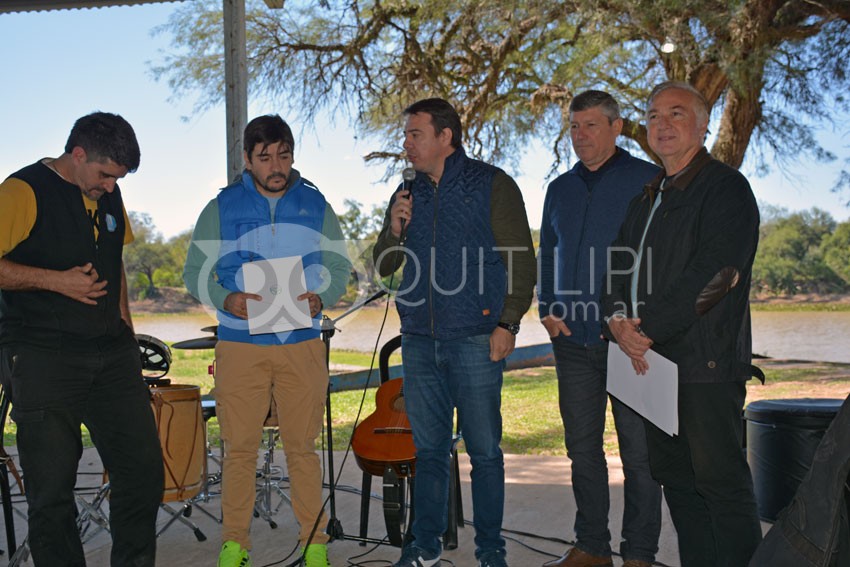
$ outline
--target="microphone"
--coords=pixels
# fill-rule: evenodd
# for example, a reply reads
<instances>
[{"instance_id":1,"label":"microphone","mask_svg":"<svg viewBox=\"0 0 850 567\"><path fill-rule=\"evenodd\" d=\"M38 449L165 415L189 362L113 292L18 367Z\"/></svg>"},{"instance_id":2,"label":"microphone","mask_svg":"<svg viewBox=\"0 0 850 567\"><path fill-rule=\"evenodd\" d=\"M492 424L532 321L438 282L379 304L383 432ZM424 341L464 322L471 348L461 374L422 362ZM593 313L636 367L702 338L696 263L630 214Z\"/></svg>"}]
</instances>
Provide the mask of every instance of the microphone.
<instances>
[{"instance_id":1,"label":"microphone","mask_svg":"<svg viewBox=\"0 0 850 567\"><path fill-rule=\"evenodd\" d=\"M404 169L402 173L403 181L403 190L410 190L413 181L416 175L416 171L412 168L409 167Z\"/></svg>"},{"instance_id":2,"label":"microphone","mask_svg":"<svg viewBox=\"0 0 850 567\"><path fill-rule=\"evenodd\" d=\"M408 167L403 170L402 175L403 179L402 190L409 191L411 190L412 184L416 176L416 171L412 168ZM401 229L400 240L404 240L406 225L406 219L402 218L400 222ZM408 192L406 199L410 200L410 195Z\"/></svg>"}]
</instances>

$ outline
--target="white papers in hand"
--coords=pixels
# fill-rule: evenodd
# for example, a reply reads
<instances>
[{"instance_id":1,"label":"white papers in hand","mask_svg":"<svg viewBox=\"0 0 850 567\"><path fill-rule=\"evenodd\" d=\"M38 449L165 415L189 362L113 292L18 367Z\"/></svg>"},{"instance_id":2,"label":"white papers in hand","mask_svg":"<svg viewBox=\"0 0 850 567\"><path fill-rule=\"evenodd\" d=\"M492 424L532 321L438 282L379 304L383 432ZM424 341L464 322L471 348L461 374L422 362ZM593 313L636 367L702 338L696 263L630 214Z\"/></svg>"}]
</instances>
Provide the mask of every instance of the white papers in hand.
<instances>
[{"instance_id":1,"label":"white papers in hand","mask_svg":"<svg viewBox=\"0 0 850 567\"><path fill-rule=\"evenodd\" d=\"M651 350L646 351L645 357L650 369L643 375L636 374L630 359L619 347L616 343L610 342L608 352L607 379L607 391L670 436L678 435L678 369L676 364Z\"/></svg>"},{"instance_id":2,"label":"white papers in hand","mask_svg":"<svg viewBox=\"0 0 850 567\"><path fill-rule=\"evenodd\" d=\"M301 256L290 257L244 263L242 267L245 292L261 295L262 301L247 300L249 334L275 333L310 327L313 323L309 309L309 302L305 300L298 301L296 298L306 292L306 285Z\"/></svg>"}]
</instances>

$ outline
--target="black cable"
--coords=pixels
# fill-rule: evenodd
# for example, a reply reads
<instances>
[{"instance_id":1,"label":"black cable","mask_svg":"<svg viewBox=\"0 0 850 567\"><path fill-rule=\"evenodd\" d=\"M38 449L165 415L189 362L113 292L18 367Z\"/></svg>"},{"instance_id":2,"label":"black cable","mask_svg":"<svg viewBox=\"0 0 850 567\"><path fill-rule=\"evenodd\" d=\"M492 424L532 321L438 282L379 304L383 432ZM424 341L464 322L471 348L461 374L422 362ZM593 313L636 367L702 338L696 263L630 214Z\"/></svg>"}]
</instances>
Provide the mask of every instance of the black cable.
<instances>
[{"instance_id":1,"label":"black cable","mask_svg":"<svg viewBox=\"0 0 850 567\"><path fill-rule=\"evenodd\" d=\"M347 567L366 567L371 564L379 564L383 565L386 564L391 566L393 562L388 560L378 559L369 560L361 562L354 561L370 554L377 550L380 545L384 545L388 540L388 537L384 537L380 542L373 544L372 548L362 553L351 556L346 559L347 563Z\"/></svg>"},{"instance_id":2,"label":"black cable","mask_svg":"<svg viewBox=\"0 0 850 567\"><path fill-rule=\"evenodd\" d=\"M560 544L571 547L575 547L576 541L513 529L503 527L501 531L504 538L536 553L549 557L556 558L560 555L540 549L517 538L522 537ZM373 544L372 548L360 554L347 558L348 563L346 567L367 567L372 564L382 565L386 564L393 565L392 561L379 559L362 562L353 561L373 553L381 545L388 541L388 537L384 537L380 543ZM354 486L336 484L336 490L356 495L362 495L362 490ZM674 567L656 560L652 565L659 567ZM370 498L382 503L383 497L370 493ZM467 526L473 526L473 521L462 519L463 524ZM289 477L281 475L279 482L289 481ZM622 557L618 552L612 552L613 556ZM329 488L329 484L325 483L322 488ZM441 561L452 563L446 558ZM271 564L263 567L270 567L276 564Z\"/></svg>"},{"instance_id":3,"label":"black cable","mask_svg":"<svg viewBox=\"0 0 850 567\"><path fill-rule=\"evenodd\" d=\"M293 547L293 548L286 556L279 560L266 564L260 567L272 567L280 564L284 562L290 558L298 549L298 543ZM298 560L290 564L286 567L293 567L301 562L302 558L299 556Z\"/></svg>"},{"instance_id":4,"label":"black cable","mask_svg":"<svg viewBox=\"0 0 850 567\"><path fill-rule=\"evenodd\" d=\"M348 442L334 485L335 489L344 469L345 464L350 453L354 430L360 422L360 418L365 402L366 394L370 386L374 369L374 364L383 331L387 319L390 301L388 299L373 350L366 382L364 386L357 414L352 429L352 434ZM304 547L304 551L309 546L315 534L322 516L331 497L330 492L323 502ZM327 460L323 457L323 466L322 483L323 487L330 486L325 481L325 476L327 469ZM294 550L284 558L261 567L270 567L282 563L292 555ZM323 456L326 452L325 447L325 439L326 431L323 427L321 447ZM295 562L285 567L292 567L302 564L303 556ZM388 288L392 289L395 271L391 276ZM401 241L396 252L396 258L401 250ZM330 340L327 347L330 348Z\"/></svg>"}]
</instances>

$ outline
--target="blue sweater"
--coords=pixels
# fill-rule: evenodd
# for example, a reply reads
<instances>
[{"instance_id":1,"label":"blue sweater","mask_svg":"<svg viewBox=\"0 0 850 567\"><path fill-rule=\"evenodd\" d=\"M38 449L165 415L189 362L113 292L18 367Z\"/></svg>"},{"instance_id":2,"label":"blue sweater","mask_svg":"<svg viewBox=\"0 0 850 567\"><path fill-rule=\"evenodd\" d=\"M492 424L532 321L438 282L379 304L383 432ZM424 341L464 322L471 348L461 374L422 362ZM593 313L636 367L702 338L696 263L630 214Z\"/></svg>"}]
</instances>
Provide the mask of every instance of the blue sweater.
<instances>
[{"instance_id":1,"label":"blue sweater","mask_svg":"<svg viewBox=\"0 0 850 567\"><path fill-rule=\"evenodd\" d=\"M657 166L632 156L627 151L618 148L618 153L598 171L598 179L591 191L583 176L588 170L580 163L554 180L547 189L542 220L539 251L540 279L538 283L539 313L541 318L551 315L564 319L572 334L567 340L578 345L595 345L603 342L600 336L602 315L599 300L608 264L608 248L615 239L631 200L642 192L644 185L653 179L660 170Z\"/></svg>"}]
</instances>

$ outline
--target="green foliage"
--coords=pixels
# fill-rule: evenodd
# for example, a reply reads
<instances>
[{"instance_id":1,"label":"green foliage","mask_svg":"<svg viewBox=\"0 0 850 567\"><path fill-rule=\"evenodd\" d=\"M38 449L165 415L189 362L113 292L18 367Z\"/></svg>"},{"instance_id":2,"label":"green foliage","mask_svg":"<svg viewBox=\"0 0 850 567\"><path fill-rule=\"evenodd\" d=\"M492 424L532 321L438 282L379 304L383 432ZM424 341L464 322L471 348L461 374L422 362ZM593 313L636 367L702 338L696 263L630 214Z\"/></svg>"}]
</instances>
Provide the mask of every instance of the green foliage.
<instances>
[{"instance_id":1,"label":"green foliage","mask_svg":"<svg viewBox=\"0 0 850 567\"><path fill-rule=\"evenodd\" d=\"M387 207L387 203L372 206L368 213L363 211L363 205L358 201L351 199L345 199L346 210L338 216L341 228L347 242L349 256L353 262L354 274L343 298L346 302L354 302L361 294L370 295L376 291L377 274L372 256L375 242L381 229Z\"/></svg>"},{"instance_id":2,"label":"green foliage","mask_svg":"<svg viewBox=\"0 0 850 567\"><path fill-rule=\"evenodd\" d=\"M850 303L840 301L818 300L801 302L797 301L786 303L776 303L768 301L759 301L751 302L751 310L763 312L850 312Z\"/></svg>"},{"instance_id":3,"label":"green foliage","mask_svg":"<svg viewBox=\"0 0 850 567\"><path fill-rule=\"evenodd\" d=\"M846 270L848 256L847 245L850 240L850 230L842 228L840 235L836 223L829 214L817 208L807 211L790 214L774 211L767 222L762 223L760 242L753 268L753 292L782 293L836 293L850 290L850 279L842 279L841 272L834 269L844 266L846 275L850 275Z\"/></svg>"},{"instance_id":4,"label":"green foliage","mask_svg":"<svg viewBox=\"0 0 850 567\"><path fill-rule=\"evenodd\" d=\"M129 294L131 299L142 300L155 297L155 295L149 295L151 288L149 281L146 275L142 273L132 273L128 275L128 282Z\"/></svg>"},{"instance_id":5,"label":"green foliage","mask_svg":"<svg viewBox=\"0 0 850 567\"><path fill-rule=\"evenodd\" d=\"M157 231L152 218L147 214L132 211L128 213L135 240L124 248L123 262L127 271L129 294L132 299L147 299L159 297L159 287L183 287L182 270L191 237L191 230L182 233L165 242L161 234Z\"/></svg>"},{"instance_id":6,"label":"green foliage","mask_svg":"<svg viewBox=\"0 0 850 567\"><path fill-rule=\"evenodd\" d=\"M346 210L338 216L341 228L346 239L351 240L366 240L376 238L381 228L387 206L387 201L380 205L373 205L370 212L366 213L362 210L363 204L355 200L346 198L344 202Z\"/></svg>"},{"instance_id":7,"label":"green foliage","mask_svg":"<svg viewBox=\"0 0 850 567\"><path fill-rule=\"evenodd\" d=\"M183 287L182 270L176 272L170 267L167 268L159 268L155 270L153 277L154 285L157 287Z\"/></svg>"},{"instance_id":8,"label":"green foliage","mask_svg":"<svg viewBox=\"0 0 850 567\"><path fill-rule=\"evenodd\" d=\"M527 0L290 0L282 10L269 10L261 0L249 0L246 12L248 59L252 98L261 96L311 122L320 111L348 116L358 132L382 141L365 159L385 160L396 168L404 157L398 145L401 110L415 100L429 96L445 97L458 108L464 127L464 145L472 155L516 167L530 139L540 140L553 150L552 171L569 155L566 114L574 94L589 88L605 89L620 101L625 121L624 136L649 154L641 118L647 96L653 85L667 79L687 80L705 95L715 115L713 155L737 168L748 154L762 172L805 156L825 162L837 157L819 145L814 135L815 126L850 108L850 76L844 67L850 53L850 5L844 0L813 2L766 2L762 0L694 0L689 2L628 0L600 2ZM155 31L173 36L174 49L152 68L156 78L167 80L175 96L198 96L197 110L221 103L223 90L220 1L206 0L179 5L169 22ZM837 184L850 183L850 176L840 174ZM673 44L674 51L662 50L664 44Z\"/></svg>"},{"instance_id":9,"label":"green foliage","mask_svg":"<svg viewBox=\"0 0 850 567\"><path fill-rule=\"evenodd\" d=\"M850 221L846 221L838 225L832 234L824 238L822 245L822 251L825 264L847 284L850 286Z\"/></svg>"}]
</instances>

